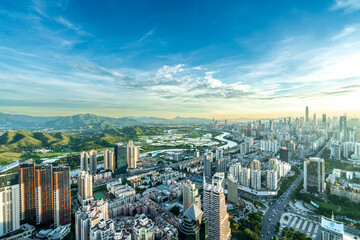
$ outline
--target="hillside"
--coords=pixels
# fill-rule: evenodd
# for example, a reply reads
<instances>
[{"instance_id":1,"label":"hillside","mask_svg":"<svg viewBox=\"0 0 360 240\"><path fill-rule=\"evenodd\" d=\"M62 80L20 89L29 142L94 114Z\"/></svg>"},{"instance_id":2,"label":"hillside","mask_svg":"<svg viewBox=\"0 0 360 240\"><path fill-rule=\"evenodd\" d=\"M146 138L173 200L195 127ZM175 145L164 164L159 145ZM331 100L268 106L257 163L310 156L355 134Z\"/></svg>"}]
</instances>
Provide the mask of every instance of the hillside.
<instances>
[{"instance_id":1,"label":"hillside","mask_svg":"<svg viewBox=\"0 0 360 240\"><path fill-rule=\"evenodd\" d=\"M111 128L108 129L96 134L92 133L85 134L75 133L59 133L37 132L15 131L9 131L0 136L0 165L20 158L18 157L27 152L31 152L36 149L42 148L51 149L55 151L60 151L66 148L69 151L74 151L78 152L86 150L96 149L109 147L109 148L113 147L115 142L126 142L130 140L136 140L139 136L148 135L155 135L163 132L163 128L154 127L134 126L132 127L126 127L121 129Z\"/></svg>"}]
</instances>

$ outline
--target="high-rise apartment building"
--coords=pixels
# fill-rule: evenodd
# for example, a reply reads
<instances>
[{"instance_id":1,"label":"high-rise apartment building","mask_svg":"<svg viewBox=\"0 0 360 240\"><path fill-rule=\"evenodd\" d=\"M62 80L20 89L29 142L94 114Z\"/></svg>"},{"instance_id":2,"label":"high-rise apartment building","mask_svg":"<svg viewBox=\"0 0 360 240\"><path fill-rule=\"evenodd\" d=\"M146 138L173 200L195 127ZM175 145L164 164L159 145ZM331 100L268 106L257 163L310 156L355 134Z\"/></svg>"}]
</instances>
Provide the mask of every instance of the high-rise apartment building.
<instances>
[{"instance_id":1,"label":"high-rise apartment building","mask_svg":"<svg viewBox=\"0 0 360 240\"><path fill-rule=\"evenodd\" d=\"M46 224L51 225L53 221L53 193L54 195L53 188L53 165L36 165L36 174L35 179L36 185L36 224Z\"/></svg>"},{"instance_id":2,"label":"high-rise apartment building","mask_svg":"<svg viewBox=\"0 0 360 240\"><path fill-rule=\"evenodd\" d=\"M78 199L82 205L88 204L92 202L93 200L93 187L92 185L93 179L91 174L85 171L81 171L78 175Z\"/></svg>"},{"instance_id":3,"label":"high-rise apartment building","mask_svg":"<svg viewBox=\"0 0 360 240\"><path fill-rule=\"evenodd\" d=\"M216 149L216 155L215 153L216 159L217 160L218 160L222 158L223 158L224 151L221 149Z\"/></svg>"},{"instance_id":4,"label":"high-rise apartment building","mask_svg":"<svg viewBox=\"0 0 360 240\"><path fill-rule=\"evenodd\" d=\"M315 157L310 157L309 159L304 161L304 191L306 191L316 193L323 193L325 190L325 164L324 159L319 158Z\"/></svg>"},{"instance_id":5,"label":"high-rise apartment building","mask_svg":"<svg viewBox=\"0 0 360 240\"><path fill-rule=\"evenodd\" d=\"M53 193L54 201L53 199L54 205L54 226L57 227L61 225L65 225L71 223L71 192L70 171L70 167L66 166L61 167L57 167L53 169L53 180L54 188L53 186L54 195Z\"/></svg>"},{"instance_id":6,"label":"high-rise apartment building","mask_svg":"<svg viewBox=\"0 0 360 240\"><path fill-rule=\"evenodd\" d=\"M104 151L104 166L106 170L111 170L113 174L114 173L115 167L115 155L114 151L112 151L107 149L105 150Z\"/></svg>"},{"instance_id":7,"label":"high-rise apartment building","mask_svg":"<svg viewBox=\"0 0 360 240\"><path fill-rule=\"evenodd\" d=\"M198 190L195 185L195 184L189 180L185 182L185 183L183 186L183 212L186 212L189 207L194 204L196 206L200 209L201 209L201 202Z\"/></svg>"},{"instance_id":8,"label":"high-rise apartment building","mask_svg":"<svg viewBox=\"0 0 360 240\"><path fill-rule=\"evenodd\" d=\"M154 222L143 214L142 215L138 215L134 221L133 227L132 230L132 239L137 240L141 240L145 239L150 240L154 240L155 238L155 226Z\"/></svg>"},{"instance_id":9,"label":"high-rise apartment building","mask_svg":"<svg viewBox=\"0 0 360 240\"><path fill-rule=\"evenodd\" d=\"M346 140L348 139L347 136L348 135L347 130L347 117L345 116L340 116L339 125L340 133L343 133L345 141Z\"/></svg>"},{"instance_id":10,"label":"high-rise apartment building","mask_svg":"<svg viewBox=\"0 0 360 240\"><path fill-rule=\"evenodd\" d=\"M20 229L20 199L19 176L19 163L15 162L0 168L0 237L14 231Z\"/></svg>"},{"instance_id":11,"label":"high-rise apartment building","mask_svg":"<svg viewBox=\"0 0 360 240\"><path fill-rule=\"evenodd\" d=\"M279 172L279 160L275 158L270 158L269 160L269 164L268 168L269 170L273 170L277 172L278 174ZM278 179L281 176L277 176Z\"/></svg>"},{"instance_id":12,"label":"high-rise apartment building","mask_svg":"<svg viewBox=\"0 0 360 240\"><path fill-rule=\"evenodd\" d=\"M115 175L124 174L127 172L127 150L126 145L121 143L117 143L114 147L115 157Z\"/></svg>"},{"instance_id":13,"label":"high-rise apartment building","mask_svg":"<svg viewBox=\"0 0 360 240\"><path fill-rule=\"evenodd\" d=\"M224 190L221 186L217 186L213 184L209 184L205 183L204 188L203 198L204 212L206 217L209 221L208 227L209 239L216 240L227 240L230 238L231 232L229 218L227 211L225 200Z\"/></svg>"},{"instance_id":14,"label":"high-rise apartment building","mask_svg":"<svg viewBox=\"0 0 360 240\"><path fill-rule=\"evenodd\" d=\"M212 176L213 161L213 157L212 152L206 152L204 156L204 176L208 178L211 178Z\"/></svg>"},{"instance_id":15,"label":"high-rise apartment building","mask_svg":"<svg viewBox=\"0 0 360 240\"><path fill-rule=\"evenodd\" d=\"M138 146L134 146L133 141L129 141L127 147L127 165L129 169L133 169L137 167L137 163L139 160L139 148Z\"/></svg>"},{"instance_id":16,"label":"high-rise apartment building","mask_svg":"<svg viewBox=\"0 0 360 240\"><path fill-rule=\"evenodd\" d=\"M268 170L267 173L267 188L271 190L277 190L278 186L277 185L278 179L278 175L276 170Z\"/></svg>"},{"instance_id":17,"label":"high-rise apartment building","mask_svg":"<svg viewBox=\"0 0 360 240\"><path fill-rule=\"evenodd\" d=\"M250 187L250 181L251 177L250 168L245 167L241 169L240 184L246 187Z\"/></svg>"},{"instance_id":18,"label":"high-rise apartment building","mask_svg":"<svg viewBox=\"0 0 360 240\"><path fill-rule=\"evenodd\" d=\"M91 150L89 153L90 170L90 173L95 174L96 174L97 170L97 151Z\"/></svg>"},{"instance_id":19,"label":"high-rise apartment building","mask_svg":"<svg viewBox=\"0 0 360 240\"><path fill-rule=\"evenodd\" d=\"M184 214L184 217L179 226L179 240L208 240L208 220L201 209L194 205L191 205L188 209Z\"/></svg>"},{"instance_id":20,"label":"high-rise apartment building","mask_svg":"<svg viewBox=\"0 0 360 240\"><path fill-rule=\"evenodd\" d=\"M250 165L250 169L253 170L261 170L261 162L259 160L255 159L251 161Z\"/></svg>"},{"instance_id":21,"label":"high-rise apartment building","mask_svg":"<svg viewBox=\"0 0 360 240\"><path fill-rule=\"evenodd\" d=\"M217 160L216 161L216 172L226 172L226 158L221 158Z\"/></svg>"},{"instance_id":22,"label":"high-rise apartment building","mask_svg":"<svg viewBox=\"0 0 360 240\"><path fill-rule=\"evenodd\" d=\"M88 171L88 157L89 157L87 152L82 152L80 156L80 167L81 171Z\"/></svg>"},{"instance_id":23,"label":"high-rise apartment building","mask_svg":"<svg viewBox=\"0 0 360 240\"><path fill-rule=\"evenodd\" d=\"M232 203L235 204L239 203L238 202L238 182L237 178L234 177L230 174L229 174L227 179L228 189L228 195L227 200Z\"/></svg>"},{"instance_id":24,"label":"high-rise apartment building","mask_svg":"<svg viewBox=\"0 0 360 240\"><path fill-rule=\"evenodd\" d=\"M212 183L213 185L223 187L221 188L225 189L225 173L221 172L219 173L215 173L212 178Z\"/></svg>"},{"instance_id":25,"label":"high-rise apartment building","mask_svg":"<svg viewBox=\"0 0 360 240\"><path fill-rule=\"evenodd\" d=\"M251 188L255 190L260 190L261 188L261 170L251 170Z\"/></svg>"},{"instance_id":26,"label":"high-rise apartment building","mask_svg":"<svg viewBox=\"0 0 360 240\"><path fill-rule=\"evenodd\" d=\"M35 163L20 164L19 174L20 194L20 219L32 223L36 223L36 199L35 176Z\"/></svg>"},{"instance_id":27,"label":"high-rise apartment building","mask_svg":"<svg viewBox=\"0 0 360 240\"><path fill-rule=\"evenodd\" d=\"M240 182L241 176L241 170L242 168L240 163L236 163L232 165L231 165L229 169L229 173L239 181L237 182Z\"/></svg>"}]
</instances>

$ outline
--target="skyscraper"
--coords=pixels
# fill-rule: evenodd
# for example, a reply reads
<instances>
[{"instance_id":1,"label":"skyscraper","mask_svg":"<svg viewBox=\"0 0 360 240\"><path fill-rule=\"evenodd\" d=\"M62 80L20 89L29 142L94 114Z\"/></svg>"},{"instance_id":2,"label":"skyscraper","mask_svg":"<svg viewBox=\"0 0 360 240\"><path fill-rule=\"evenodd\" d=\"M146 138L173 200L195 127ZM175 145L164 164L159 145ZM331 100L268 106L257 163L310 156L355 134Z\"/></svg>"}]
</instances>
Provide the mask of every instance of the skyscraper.
<instances>
[{"instance_id":1,"label":"skyscraper","mask_svg":"<svg viewBox=\"0 0 360 240\"><path fill-rule=\"evenodd\" d=\"M212 178L212 184L215 186L221 186L224 190L225 188L225 173L223 172L218 172L220 173L215 173Z\"/></svg>"},{"instance_id":2,"label":"skyscraper","mask_svg":"<svg viewBox=\"0 0 360 240\"><path fill-rule=\"evenodd\" d=\"M78 175L78 198L81 204L83 205L91 203L93 200L93 196L92 175L85 171L81 171Z\"/></svg>"},{"instance_id":3,"label":"skyscraper","mask_svg":"<svg viewBox=\"0 0 360 240\"><path fill-rule=\"evenodd\" d=\"M210 219L208 226L209 234L209 239L214 240L227 240L230 238L231 232L229 218L225 202L225 197L223 188L221 186L217 186L213 184L209 184L205 183L204 186L203 200L204 208L204 212L207 219Z\"/></svg>"},{"instance_id":4,"label":"skyscraper","mask_svg":"<svg viewBox=\"0 0 360 240\"><path fill-rule=\"evenodd\" d=\"M245 167L241 169L240 184L246 187L250 187L250 179L251 175L250 172L250 168L247 168Z\"/></svg>"},{"instance_id":5,"label":"skyscraper","mask_svg":"<svg viewBox=\"0 0 360 240\"><path fill-rule=\"evenodd\" d=\"M106 170L111 170L113 174L114 173L115 167L115 155L114 151L113 151L106 149L104 152L104 166Z\"/></svg>"},{"instance_id":6,"label":"skyscraper","mask_svg":"<svg viewBox=\"0 0 360 240\"><path fill-rule=\"evenodd\" d=\"M238 182L237 178L234 177L230 174L229 174L227 179L228 187L228 201L234 204L237 204L238 202Z\"/></svg>"},{"instance_id":7,"label":"skyscraper","mask_svg":"<svg viewBox=\"0 0 360 240\"><path fill-rule=\"evenodd\" d=\"M238 180L239 183L240 181L241 171L242 167L240 163L236 163L232 165L231 165L229 169L229 173Z\"/></svg>"},{"instance_id":8,"label":"skyscraper","mask_svg":"<svg viewBox=\"0 0 360 240\"><path fill-rule=\"evenodd\" d=\"M212 152L206 152L204 158L204 173L205 177L211 178L212 176L213 159L213 157Z\"/></svg>"},{"instance_id":9,"label":"skyscraper","mask_svg":"<svg viewBox=\"0 0 360 240\"><path fill-rule=\"evenodd\" d=\"M139 148L138 146L134 146L133 141L129 141L127 147L127 164L130 169L136 168L138 160L139 160Z\"/></svg>"},{"instance_id":10,"label":"skyscraper","mask_svg":"<svg viewBox=\"0 0 360 240\"><path fill-rule=\"evenodd\" d=\"M310 122L309 121L309 110L308 106L306 106L305 117L306 123Z\"/></svg>"},{"instance_id":11,"label":"skyscraper","mask_svg":"<svg viewBox=\"0 0 360 240\"><path fill-rule=\"evenodd\" d=\"M123 174L127 172L127 149L125 144L120 143L116 143L114 147L115 157L115 175Z\"/></svg>"},{"instance_id":12,"label":"skyscraper","mask_svg":"<svg viewBox=\"0 0 360 240\"><path fill-rule=\"evenodd\" d=\"M221 158L217 160L216 161L216 172L226 172L226 158Z\"/></svg>"},{"instance_id":13,"label":"skyscraper","mask_svg":"<svg viewBox=\"0 0 360 240\"><path fill-rule=\"evenodd\" d=\"M189 180L185 182L185 183L183 186L183 212L186 212L189 207L194 204L196 206L200 209L201 209L201 202L200 197L198 193L198 189L196 188L195 184Z\"/></svg>"},{"instance_id":14,"label":"skyscraper","mask_svg":"<svg viewBox=\"0 0 360 240\"><path fill-rule=\"evenodd\" d=\"M327 120L326 114L322 114L322 122L323 126L326 126L327 121L326 118Z\"/></svg>"},{"instance_id":15,"label":"skyscraper","mask_svg":"<svg viewBox=\"0 0 360 240\"><path fill-rule=\"evenodd\" d=\"M278 175L279 171L279 160L275 158L271 158L270 160L269 158L269 170L273 170L277 172ZM279 178L279 176L276 177Z\"/></svg>"},{"instance_id":16,"label":"skyscraper","mask_svg":"<svg viewBox=\"0 0 360 240\"><path fill-rule=\"evenodd\" d=\"M348 135L347 130L347 117L345 116L340 116L339 124L340 132L341 133L343 133L345 141L346 140L348 139L347 136Z\"/></svg>"},{"instance_id":17,"label":"skyscraper","mask_svg":"<svg viewBox=\"0 0 360 240\"><path fill-rule=\"evenodd\" d=\"M306 191L316 193L323 193L325 190L325 164L324 159L319 158L315 157L310 157L309 159L304 161L304 191Z\"/></svg>"},{"instance_id":18,"label":"skyscraper","mask_svg":"<svg viewBox=\"0 0 360 240\"><path fill-rule=\"evenodd\" d=\"M20 164L19 174L20 192L20 219L32 223L36 223L36 199L35 176L35 163Z\"/></svg>"},{"instance_id":19,"label":"skyscraper","mask_svg":"<svg viewBox=\"0 0 360 240\"><path fill-rule=\"evenodd\" d=\"M80 159L81 171L88 171L88 153L86 152L82 152L80 156Z\"/></svg>"},{"instance_id":20,"label":"skyscraper","mask_svg":"<svg viewBox=\"0 0 360 240\"><path fill-rule=\"evenodd\" d=\"M71 222L71 198L70 167L66 166L58 167L53 169L54 175L53 182L54 186L53 188L54 192L53 197L54 195L54 226L57 227L61 225L65 225Z\"/></svg>"},{"instance_id":21,"label":"skyscraper","mask_svg":"<svg viewBox=\"0 0 360 240\"><path fill-rule=\"evenodd\" d=\"M224 151L221 149L216 149L216 155L215 153L216 157L216 160L218 160L224 157L223 156Z\"/></svg>"},{"instance_id":22,"label":"skyscraper","mask_svg":"<svg viewBox=\"0 0 360 240\"><path fill-rule=\"evenodd\" d=\"M91 150L89 153L90 170L90 173L95 174L96 174L97 170L97 151Z\"/></svg>"},{"instance_id":23,"label":"skyscraper","mask_svg":"<svg viewBox=\"0 0 360 240\"><path fill-rule=\"evenodd\" d=\"M314 113L313 116L313 124L315 124L315 126L317 122L316 113Z\"/></svg>"},{"instance_id":24,"label":"skyscraper","mask_svg":"<svg viewBox=\"0 0 360 240\"><path fill-rule=\"evenodd\" d=\"M268 170L267 173L267 188L271 190L277 190L278 175L276 170Z\"/></svg>"},{"instance_id":25,"label":"skyscraper","mask_svg":"<svg viewBox=\"0 0 360 240\"><path fill-rule=\"evenodd\" d=\"M201 209L194 205L191 205L188 209L184 214L184 217L179 226L179 240L208 240L208 220L205 216Z\"/></svg>"},{"instance_id":26,"label":"skyscraper","mask_svg":"<svg viewBox=\"0 0 360 240\"><path fill-rule=\"evenodd\" d=\"M47 224L51 225L53 220L53 165L36 165L36 175L35 179L36 185L36 224Z\"/></svg>"},{"instance_id":27,"label":"skyscraper","mask_svg":"<svg viewBox=\"0 0 360 240\"><path fill-rule=\"evenodd\" d=\"M16 230L20 229L20 201L19 178L19 166L18 162L15 162L0 168L0 237Z\"/></svg>"}]
</instances>

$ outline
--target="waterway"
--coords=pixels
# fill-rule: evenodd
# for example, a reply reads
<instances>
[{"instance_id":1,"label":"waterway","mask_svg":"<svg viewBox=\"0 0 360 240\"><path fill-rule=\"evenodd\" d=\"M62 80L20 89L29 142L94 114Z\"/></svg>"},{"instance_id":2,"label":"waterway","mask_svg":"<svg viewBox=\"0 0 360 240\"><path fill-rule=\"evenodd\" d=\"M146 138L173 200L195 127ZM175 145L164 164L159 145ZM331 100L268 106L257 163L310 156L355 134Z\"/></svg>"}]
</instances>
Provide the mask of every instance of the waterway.
<instances>
[{"instance_id":1,"label":"waterway","mask_svg":"<svg viewBox=\"0 0 360 240\"><path fill-rule=\"evenodd\" d=\"M237 143L231 140L226 139L223 137L230 135L230 133L226 132L222 132L224 133L214 138L218 140L227 142L227 144L220 147L218 148L222 149L225 149L234 147L239 144L237 144Z\"/></svg>"}]
</instances>

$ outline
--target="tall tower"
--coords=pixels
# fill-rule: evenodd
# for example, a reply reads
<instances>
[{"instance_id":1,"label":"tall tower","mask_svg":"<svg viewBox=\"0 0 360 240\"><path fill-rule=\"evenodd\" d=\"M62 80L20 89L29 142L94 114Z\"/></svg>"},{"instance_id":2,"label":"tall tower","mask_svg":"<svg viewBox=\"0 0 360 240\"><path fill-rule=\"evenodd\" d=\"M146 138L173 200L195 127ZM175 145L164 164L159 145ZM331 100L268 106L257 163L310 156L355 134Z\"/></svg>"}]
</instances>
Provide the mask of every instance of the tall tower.
<instances>
[{"instance_id":1,"label":"tall tower","mask_svg":"<svg viewBox=\"0 0 360 240\"><path fill-rule=\"evenodd\" d=\"M201 209L194 205L191 205L188 209L184 214L184 217L179 226L179 240L208 240L208 221L203 212Z\"/></svg>"},{"instance_id":2,"label":"tall tower","mask_svg":"<svg viewBox=\"0 0 360 240\"><path fill-rule=\"evenodd\" d=\"M125 144L120 143L116 143L114 147L115 157L115 175L123 174L127 172L127 149Z\"/></svg>"},{"instance_id":3,"label":"tall tower","mask_svg":"<svg viewBox=\"0 0 360 240\"><path fill-rule=\"evenodd\" d=\"M91 203L93 200L93 194L92 179L92 175L85 171L81 171L78 175L78 198L80 202L83 205Z\"/></svg>"},{"instance_id":4,"label":"tall tower","mask_svg":"<svg viewBox=\"0 0 360 240\"><path fill-rule=\"evenodd\" d=\"M344 134L343 135L346 141L348 139L347 136L348 135L347 132L347 118L344 114L344 116L340 116L340 120L339 124L340 132Z\"/></svg>"},{"instance_id":5,"label":"tall tower","mask_svg":"<svg viewBox=\"0 0 360 240\"><path fill-rule=\"evenodd\" d=\"M204 206L204 212L207 219L210 219L208 227L209 233L209 239L216 240L228 240L231 234L229 218L225 202L225 197L223 187L205 183L204 186L203 200Z\"/></svg>"},{"instance_id":6,"label":"tall tower","mask_svg":"<svg viewBox=\"0 0 360 240\"><path fill-rule=\"evenodd\" d=\"M326 114L323 114L322 117L322 122L323 126L326 126L326 118L327 120Z\"/></svg>"},{"instance_id":7,"label":"tall tower","mask_svg":"<svg viewBox=\"0 0 360 240\"><path fill-rule=\"evenodd\" d=\"M20 165L19 174L20 180L19 178L20 188L20 219L23 220L30 222L35 222L36 220L36 199L35 176L35 163L29 163L27 164L22 164Z\"/></svg>"},{"instance_id":8,"label":"tall tower","mask_svg":"<svg viewBox=\"0 0 360 240\"><path fill-rule=\"evenodd\" d=\"M114 173L115 165L115 155L114 151L113 151L106 149L104 152L104 165L106 170L111 170L113 174Z\"/></svg>"},{"instance_id":9,"label":"tall tower","mask_svg":"<svg viewBox=\"0 0 360 240\"><path fill-rule=\"evenodd\" d=\"M230 174L229 174L227 179L228 187L228 201L234 204L237 204L238 202L238 182L237 178L234 177Z\"/></svg>"},{"instance_id":10,"label":"tall tower","mask_svg":"<svg viewBox=\"0 0 360 240\"><path fill-rule=\"evenodd\" d=\"M36 184L36 223L39 224L44 223L42 224L47 224L51 225L53 220L53 209L54 211L53 202L53 165L37 165L36 168L36 178L35 176Z\"/></svg>"},{"instance_id":11,"label":"tall tower","mask_svg":"<svg viewBox=\"0 0 360 240\"><path fill-rule=\"evenodd\" d=\"M186 212L189 207L194 204L196 206L200 209L201 209L201 202L200 197L198 193L198 189L194 186L196 185L189 180L183 185L183 212Z\"/></svg>"},{"instance_id":12,"label":"tall tower","mask_svg":"<svg viewBox=\"0 0 360 240\"><path fill-rule=\"evenodd\" d=\"M139 159L139 148L138 146L134 146L133 141L129 141L127 147L127 164L130 169L136 168L137 164L137 162Z\"/></svg>"},{"instance_id":13,"label":"tall tower","mask_svg":"<svg viewBox=\"0 0 360 240\"><path fill-rule=\"evenodd\" d=\"M310 157L309 159L304 161L304 191L307 191L315 193L323 193L325 190L325 160L317 157Z\"/></svg>"},{"instance_id":14,"label":"tall tower","mask_svg":"<svg viewBox=\"0 0 360 240\"><path fill-rule=\"evenodd\" d=\"M70 167L66 166L54 168L53 182L54 186L53 188L54 192L54 226L57 227L61 225L65 225L71 222L71 202L70 171Z\"/></svg>"},{"instance_id":15,"label":"tall tower","mask_svg":"<svg viewBox=\"0 0 360 240\"><path fill-rule=\"evenodd\" d=\"M1 208L0 213L0 237L10 232L20 229L20 202L19 179L19 163L15 162L0 168L0 204Z\"/></svg>"},{"instance_id":16,"label":"tall tower","mask_svg":"<svg viewBox=\"0 0 360 240\"><path fill-rule=\"evenodd\" d=\"M212 171L213 161L213 157L212 152L206 152L204 158L204 173L205 177L210 178L212 177Z\"/></svg>"},{"instance_id":17,"label":"tall tower","mask_svg":"<svg viewBox=\"0 0 360 240\"><path fill-rule=\"evenodd\" d=\"M305 116L305 120L307 124L309 121L309 109L307 105L306 107Z\"/></svg>"},{"instance_id":18,"label":"tall tower","mask_svg":"<svg viewBox=\"0 0 360 240\"><path fill-rule=\"evenodd\" d=\"M90 168L90 173L95 174L96 174L97 170L97 151L91 150L89 154Z\"/></svg>"},{"instance_id":19,"label":"tall tower","mask_svg":"<svg viewBox=\"0 0 360 240\"><path fill-rule=\"evenodd\" d=\"M80 158L81 171L88 171L88 153L86 152L82 152Z\"/></svg>"}]
</instances>

